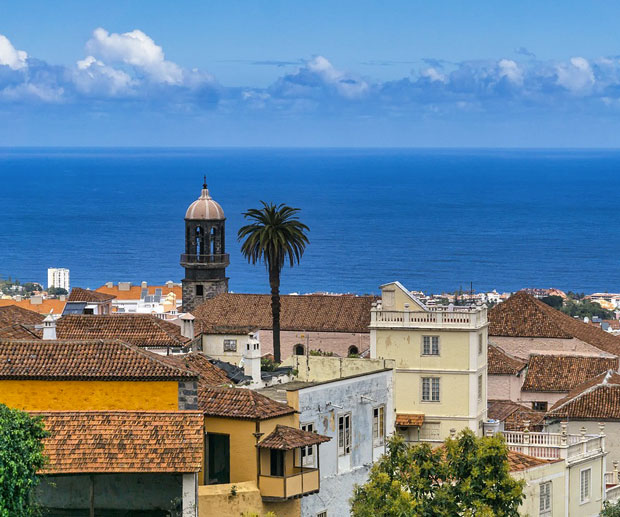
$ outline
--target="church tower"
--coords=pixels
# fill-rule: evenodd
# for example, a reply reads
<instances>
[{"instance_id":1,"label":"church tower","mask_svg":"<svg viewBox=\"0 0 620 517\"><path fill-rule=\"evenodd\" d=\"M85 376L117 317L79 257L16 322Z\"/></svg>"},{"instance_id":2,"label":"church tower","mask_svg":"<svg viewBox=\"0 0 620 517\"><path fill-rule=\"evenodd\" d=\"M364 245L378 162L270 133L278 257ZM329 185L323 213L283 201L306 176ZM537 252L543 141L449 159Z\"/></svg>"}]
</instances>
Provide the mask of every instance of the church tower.
<instances>
[{"instance_id":1,"label":"church tower","mask_svg":"<svg viewBox=\"0 0 620 517\"><path fill-rule=\"evenodd\" d=\"M229 255L225 253L225 219L224 212L219 204L210 197L205 178L201 196L188 207L185 217L185 253L181 255L181 265L185 270L185 277L182 281L183 312L190 312L206 300L228 291L228 279L226 275L226 268L229 264Z\"/></svg>"}]
</instances>

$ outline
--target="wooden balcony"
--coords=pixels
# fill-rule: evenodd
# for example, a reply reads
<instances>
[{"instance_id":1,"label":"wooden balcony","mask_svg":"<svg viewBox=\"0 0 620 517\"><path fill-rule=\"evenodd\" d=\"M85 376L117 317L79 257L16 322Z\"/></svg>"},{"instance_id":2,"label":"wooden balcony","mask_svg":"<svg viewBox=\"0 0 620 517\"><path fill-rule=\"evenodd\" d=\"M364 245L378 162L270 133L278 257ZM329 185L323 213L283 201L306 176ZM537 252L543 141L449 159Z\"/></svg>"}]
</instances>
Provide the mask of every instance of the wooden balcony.
<instances>
[{"instance_id":1,"label":"wooden balcony","mask_svg":"<svg viewBox=\"0 0 620 517\"><path fill-rule=\"evenodd\" d=\"M259 475L259 487L262 498L265 502L277 502L300 497L318 492L320 487L319 474L319 469L313 468L308 468L294 467L293 472L284 476Z\"/></svg>"},{"instance_id":2,"label":"wooden balcony","mask_svg":"<svg viewBox=\"0 0 620 517\"><path fill-rule=\"evenodd\" d=\"M217 268L226 267L230 264L229 254L181 254L180 262L182 267L188 265L195 266L197 265L206 268Z\"/></svg>"}]
</instances>

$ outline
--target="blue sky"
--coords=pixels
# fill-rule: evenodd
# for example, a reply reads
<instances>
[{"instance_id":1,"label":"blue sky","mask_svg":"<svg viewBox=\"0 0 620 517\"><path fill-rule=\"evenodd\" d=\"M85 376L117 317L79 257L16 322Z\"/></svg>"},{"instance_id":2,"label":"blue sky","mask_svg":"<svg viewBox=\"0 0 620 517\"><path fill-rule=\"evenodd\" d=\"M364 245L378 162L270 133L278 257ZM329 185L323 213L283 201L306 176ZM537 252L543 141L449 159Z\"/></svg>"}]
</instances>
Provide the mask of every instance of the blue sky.
<instances>
[{"instance_id":1,"label":"blue sky","mask_svg":"<svg viewBox=\"0 0 620 517\"><path fill-rule=\"evenodd\" d=\"M314 146L340 146L619 147L620 138L620 39L617 34L620 5L614 2L368 1L241 1L231 2L181 1L10 1L0 0L0 145Z\"/></svg>"}]
</instances>

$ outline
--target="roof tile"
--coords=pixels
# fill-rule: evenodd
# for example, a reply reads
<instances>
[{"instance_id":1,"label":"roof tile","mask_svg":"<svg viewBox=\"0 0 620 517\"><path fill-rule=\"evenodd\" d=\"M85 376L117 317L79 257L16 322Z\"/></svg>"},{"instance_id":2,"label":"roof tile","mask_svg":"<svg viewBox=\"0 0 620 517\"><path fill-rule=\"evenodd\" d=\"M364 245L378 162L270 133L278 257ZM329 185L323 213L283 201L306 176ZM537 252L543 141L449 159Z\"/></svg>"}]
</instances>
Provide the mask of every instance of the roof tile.
<instances>
[{"instance_id":1,"label":"roof tile","mask_svg":"<svg viewBox=\"0 0 620 517\"><path fill-rule=\"evenodd\" d=\"M371 305L377 298L369 296L337 295L282 295L281 299L281 330L291 330L348 332L369 333ZM205 332L223 332L228 328L256 329L272 329L271 295L223 293L204 303L193 312L197 319L198 330Z\"/></svg>"},{"instance_id":2,"label":"roof tile","mask_svg":"<svg viewBox=\"0 0 620 517\"><path fill-rule=\"evenodd\" d=\"M526 367L527 363L523 360L509 354L500 347L489 342L487 359L488 371L488 375L517 375Z\"/></svg>"},{"instance_id":3,"label":"roof tile","mask_svg":"<svg viewBox=\"0 0 620 517\"><path fill-rule=\"evenodd\" d=\"M257 444L257 447L262 448L285 450L290 450L295 448L315 445L329 441L330 437L288 426L278 424L273 431Z\"/></svg>"},{"instance_id":4,"label":"roof tile","mask_svg":"<svg viewBox=\"0 0 620 517\"><path fill-rule=\"evenodd\" d=\"M263 420L295 413L293 408L285 404L273 400L250 389L240 388L217 388L203 387L199 392L198 397L199 401L198 406L207 416L254 420Z\"/></svg>"},{"instance_id":5,"label":"roof tile","mask_svg":"<svg viewBox=\"0 0 620 517\"><path fill-rule=\"evenodd\" d=\"M32 412L31 414L41 416L51 436L44 439L45 454L49 457L49 464L43 469L44 474L157 472L176 472L181 473L198 472L202 466L203 434L203 417L200 412L87 411L83 412Z\"/></svg>"}]
</instances>

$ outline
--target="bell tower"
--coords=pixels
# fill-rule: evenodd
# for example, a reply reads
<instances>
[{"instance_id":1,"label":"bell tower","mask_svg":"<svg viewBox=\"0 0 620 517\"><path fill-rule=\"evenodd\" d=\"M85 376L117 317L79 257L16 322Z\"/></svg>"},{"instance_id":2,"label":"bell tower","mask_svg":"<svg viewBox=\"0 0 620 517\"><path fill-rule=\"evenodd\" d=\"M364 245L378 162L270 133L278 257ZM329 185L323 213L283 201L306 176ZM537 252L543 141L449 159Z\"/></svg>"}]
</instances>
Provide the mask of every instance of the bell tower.
<instances>
[{"instance_id":1,"label":"bell tower","mask_svg":"<svg viewBox=\"0 0 620 517\"><path fill-rule=\"evenodd\" d=\"M224 212L220 205L210 197L205 179L200 197L189 206L185 215L185 252L181 256L180 264L185 270L185 277L182 281L183 312L190 312L206 300L228 291L228 279L226 275L226 268L229 264L229 255L225 253L225 219Z\"/></svg>"}]
</instances>

